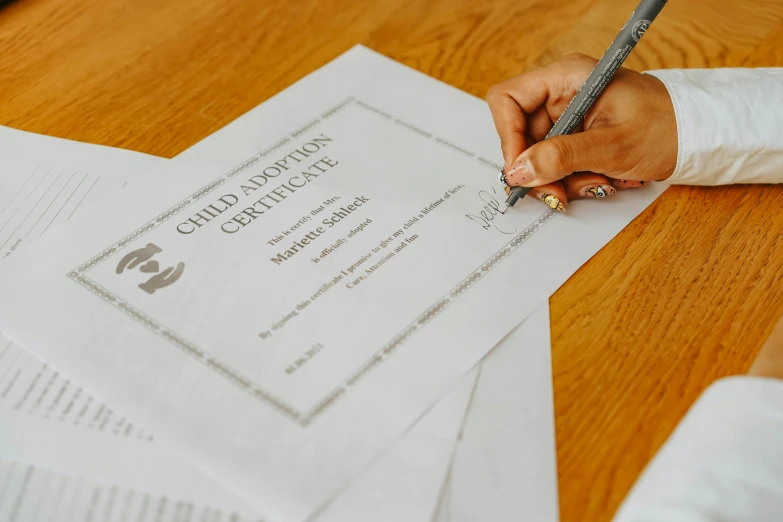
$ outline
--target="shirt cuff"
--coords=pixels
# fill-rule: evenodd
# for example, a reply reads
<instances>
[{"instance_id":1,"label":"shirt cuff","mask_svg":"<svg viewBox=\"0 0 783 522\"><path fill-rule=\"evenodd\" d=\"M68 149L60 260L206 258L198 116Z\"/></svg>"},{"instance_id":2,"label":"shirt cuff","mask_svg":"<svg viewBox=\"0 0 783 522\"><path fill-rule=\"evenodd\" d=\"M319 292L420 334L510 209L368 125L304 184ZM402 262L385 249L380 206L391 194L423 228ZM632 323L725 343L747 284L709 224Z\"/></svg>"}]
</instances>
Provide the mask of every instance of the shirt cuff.
<instances>
[{"instance_id":1,"label":"shirt cuff","mask_svg":"<svg viewBox=\"0 0 783 522\"><path fill-rule=\"evenodd\" d=\"M673 102L678 132L678 158L675 170L668 181L675 184L710 185L745 183L783 183L783 87L783 68L751 69L731 69L671 69L646 72L664 82Z\"/></svg>"},{"instance_id":2,"label":"shirt cuff","mask_svg":"<svg viewBox=\"0 0 783 522\"><path fill-rule=\"evenodd\" d=\"M732 377L717 381L704 392L639 479L615 517L614 522L682 522L779 521L783 513L783 380L747 377Z\"/></svg>"}]
</instances>

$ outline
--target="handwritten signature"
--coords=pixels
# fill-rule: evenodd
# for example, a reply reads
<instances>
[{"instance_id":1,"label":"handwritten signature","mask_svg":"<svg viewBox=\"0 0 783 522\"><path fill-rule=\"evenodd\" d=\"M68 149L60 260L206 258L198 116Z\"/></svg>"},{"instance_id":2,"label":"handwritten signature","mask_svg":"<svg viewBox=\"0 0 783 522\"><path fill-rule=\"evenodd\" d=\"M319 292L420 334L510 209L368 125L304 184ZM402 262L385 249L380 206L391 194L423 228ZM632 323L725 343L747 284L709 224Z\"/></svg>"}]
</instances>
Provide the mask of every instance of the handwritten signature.
<instances>
[{"instance_id":1,"label":"handwritten signature","mask_svg":"<svg viewBox=\"0 0 783 522\"><path fill-rule=\"evenodd\" d=\"M493 228L503 234L514 234L518 227L507 217L500 213L500 202L495 196L498 192L494 187L492 191L495 195L485 190L479 191L478 196L484 204L479 212L475 214L465 214L466 219L479 225L486 230Z\"/></svg>"}]
</instances>

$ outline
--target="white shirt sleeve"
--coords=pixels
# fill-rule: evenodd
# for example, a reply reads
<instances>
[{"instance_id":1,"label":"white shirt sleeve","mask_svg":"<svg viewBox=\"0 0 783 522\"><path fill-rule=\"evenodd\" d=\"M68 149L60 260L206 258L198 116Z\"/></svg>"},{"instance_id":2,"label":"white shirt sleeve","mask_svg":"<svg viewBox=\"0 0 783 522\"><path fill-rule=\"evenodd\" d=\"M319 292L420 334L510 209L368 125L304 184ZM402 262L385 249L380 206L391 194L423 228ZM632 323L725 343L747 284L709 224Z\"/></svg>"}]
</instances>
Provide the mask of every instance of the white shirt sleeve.
<instances>
[{"instance_id":1,"label":"white shirt sleeve","mask_svg":"<svg viewBox=\"0 0 783 522\"><path fill-rule=\"evenodd\" d=\"M717 381L706 390L644 472L616 514L614 522L778 522L783 520L783 380L748 377L732 377Z\"/></svg>"},{"instance_id":2,"label":"white shirt sleeve","mask_svg":"<svg viewBox=\"0 0 783 522\"><path fill-rule=\"evenodd\" d=\"M661 80L667 88L673 101L678 131L678 158L676 168L669 180L673 184L712 185L747 183L783 183L783 68L727 69L672 69L646 72Z\"/></svg>"}]
</instances>

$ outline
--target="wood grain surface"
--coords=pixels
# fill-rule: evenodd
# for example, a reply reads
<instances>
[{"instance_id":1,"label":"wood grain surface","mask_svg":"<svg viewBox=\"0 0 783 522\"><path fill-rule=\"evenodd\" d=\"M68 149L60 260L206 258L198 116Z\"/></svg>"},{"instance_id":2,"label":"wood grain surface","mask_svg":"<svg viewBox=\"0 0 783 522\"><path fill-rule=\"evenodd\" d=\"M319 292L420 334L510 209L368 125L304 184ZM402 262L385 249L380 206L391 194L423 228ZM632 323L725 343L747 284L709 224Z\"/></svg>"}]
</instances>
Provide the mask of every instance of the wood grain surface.
<instances>
[{"instance_id":1,"label":"wood grain surface","mask_svg":"<svg viewBox=\"0 0 783 522\"><path fill-rule=\"evenodd\" d=\"M636 4L636 0L301 0L294 2L279 0L18 0L0 12L0 125L172 157L359 42L481 98L492 84L576 50L600 56ZM642 469L702 390L718 377L744 372L783 310L783 187L739 186L724 188L673 187L582 268L550 299L561 512L563 521L608 521ZM783 66L783 0L672 0L627 63L631 68Z\"/></svg>"}]
</instances>

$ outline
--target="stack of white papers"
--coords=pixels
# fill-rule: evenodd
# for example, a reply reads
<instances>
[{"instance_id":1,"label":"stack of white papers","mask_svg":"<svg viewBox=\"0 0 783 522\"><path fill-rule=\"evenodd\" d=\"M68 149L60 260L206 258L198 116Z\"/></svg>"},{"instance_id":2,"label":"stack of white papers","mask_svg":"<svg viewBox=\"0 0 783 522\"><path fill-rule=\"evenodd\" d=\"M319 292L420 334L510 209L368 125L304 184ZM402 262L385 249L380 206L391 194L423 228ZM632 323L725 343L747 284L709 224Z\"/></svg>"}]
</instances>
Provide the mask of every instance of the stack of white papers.
<instances>
[{"instance_id":1,"label":"stack of white papers","mask_svg":"<svg viewBox=\"0 0 783 522\"><path fill-rule=\"evenodd\" d=\"M567 218L533 202L522 202L507 216L496 211L504 196L496 182L498 143L485 103L358 46L123 190L84 192L100 201L78 213L66 195L80 195L79 174L62 165L16 167L6 183L17 196L0 200L0 207L41 209L8 217L13 253L0 267L0 328L12 340L0 345L2 400L1 458L17 511L35 520L43 510L28 499L54 497L45 509L56 510L59 489L76 488L63 475L79 477L95 495L68 494L75 506L110 517L146 516L132 500L118 507L134 491L157 499L156 519L190 520L196 507L270 521L557 519L547 297L663 190L663 185L625 194L601 205L573 205ZM112 170L97 163L91 177L102 180ZM30 246L24 242L55 228ZM506 337L482 364L475 366Z\"/></svg>"}]
</instances>

